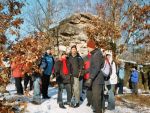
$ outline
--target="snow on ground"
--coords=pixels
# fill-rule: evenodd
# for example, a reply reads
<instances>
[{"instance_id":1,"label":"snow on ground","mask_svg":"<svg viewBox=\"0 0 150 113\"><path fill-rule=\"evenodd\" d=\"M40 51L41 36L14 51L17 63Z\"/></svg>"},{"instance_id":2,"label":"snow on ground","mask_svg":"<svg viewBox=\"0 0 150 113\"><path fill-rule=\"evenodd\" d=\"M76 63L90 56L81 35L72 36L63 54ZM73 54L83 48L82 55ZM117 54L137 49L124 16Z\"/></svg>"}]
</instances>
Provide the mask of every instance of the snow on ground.
<instances>
[{"instance_id":1,"label":"snow on ground","mask_svg":"<svg viewBox=\"0 0 150 113\"><path fill-rule=\"evenodd\" d=\"M131 94L132 92L132 90L126 87L123 87L123 92L127 94ZM138 93L141 94L143 93L141 92L145 92L141 89L138 89Z\"/></svg>"},{"instance_id":2,"label":"snow on ground","mask_svg":"<svg viewBox=\"0 0 150 113\"><path fill-rule=\"evenodd\" d=\"M63 109L59 108L58 104L57 103L57 88L55 88L49 87L49 96L51 96L51 99L45 100L42 99L42 103L40 105L36 105L31 103L30 100L32 100L32 96L30 97L26 97L29 98L27 102L28 102L27 107L25 111L25 113L93 113L92 109L91 108L86 106L87 102L86 98L83 103L82 103L80 107L76 108L72 108L68 106L65 107L68 109ZM146 113L150 113L150 109L148 112L148 110L144 111L140 110L140 112L139 111L138 109L135 109L127 106L122 103L118 102L117 101L116 108L116 109L112 111L110 111L106 110L105 113ZM9 84L6 89L11 95L14 95L16 93L15 86L14 84ZM65 91L63 97L66 98ZM34 92L30 92L31 96L33 93ZM23 96L22 96L22 97L26 98ZM145 109L147 109L146 107Z\"/></svg>"}]
</instances>

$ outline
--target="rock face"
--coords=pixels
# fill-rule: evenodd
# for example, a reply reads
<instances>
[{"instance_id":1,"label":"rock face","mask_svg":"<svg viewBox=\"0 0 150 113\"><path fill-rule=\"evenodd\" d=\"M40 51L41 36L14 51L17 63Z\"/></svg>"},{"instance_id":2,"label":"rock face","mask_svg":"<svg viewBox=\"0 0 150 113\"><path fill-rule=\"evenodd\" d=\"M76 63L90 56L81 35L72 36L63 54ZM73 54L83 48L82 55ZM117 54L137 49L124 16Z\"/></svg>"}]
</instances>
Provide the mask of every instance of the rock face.
<instances>
[{"instance_id":1,"label":"rock face","mask_svg":"<svg viewBox=\"0 0 150 113\"><path fill-rule=\"evenodd\" d=\"M52 29L51 28L52 34L52 36L55 37L55 45L59 45L59 50L64 51L66 49L67 52L69 52L72 45L77 45L78 50L81 55L83 55L87 54L87 49L86 42L88 38L86 34L85 29L86 27L91 26L90 21L94 16L90 14L82 14L76 13L78 14L75 14L68 18L60 22L58 26L57 26Z\"/></svg>"}]
</instances>

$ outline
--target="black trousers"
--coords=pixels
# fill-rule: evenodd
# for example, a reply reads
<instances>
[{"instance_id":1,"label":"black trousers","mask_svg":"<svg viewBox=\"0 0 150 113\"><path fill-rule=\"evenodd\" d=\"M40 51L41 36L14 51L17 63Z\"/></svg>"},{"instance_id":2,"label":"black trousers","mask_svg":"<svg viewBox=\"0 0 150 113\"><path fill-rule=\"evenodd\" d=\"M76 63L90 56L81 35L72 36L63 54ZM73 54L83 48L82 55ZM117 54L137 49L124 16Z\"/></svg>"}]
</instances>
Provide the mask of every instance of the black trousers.
<instances>
[{"instance_id":1,"label":"black trousers","mask_svg":"<svg viewBox=\"0 0 150 113\"><path fill-rule=\"evenodd\" d=\"M48 75L44 75L41 77L42 81L42 95L43 97L47 97L48 95L48 88L50 81L50 76Z\"/></svg>"},{"instance_id":2,"label":"black trousers","mask_svg":"<svg viewBox=\"0 0 150 113\"><path fill-rule=\"evenodd\" d=\"M102 84L97 84L93 83L92 88L92 104L95 110L95 113L103 113L104 109L104 85Z\"/></svg>"},{"instance_id":3,"label":"black trousers","mask_svg":"<svg viewBox=\"0 0 150 113\"><path fill-rule=\"evenodd\" d=\"M123 94L123 92L124 80L119 80L119 83L117 85L119 89L118 92L118 94Z\"/></svg>"},{"instance_id":4,"label":"black trousers","mask_svg":"<svg viewBox=\"0 0 150 113\"><path fill-rule=\"evenodd\" d=\"M24 79L24 88L26 91L28 83L30 82L30 90L34 89L33 88L33 81L31 76L27 74L25 74Z\"/></svg>"},{"instance_id":5,"label":"black trousers","mask_svg":"<svg viewBox=\"0 0 150 113\"><path fill-rule=\"evenodd\" d=\"M23 94L23 90L22 83L21 84L22 78L20 77L15 77L15 84L17 92L17 94L20 94L18 95Z\"/></svg>"},{"instance_id":6,"label":"black trousers","mask_svg":"<svg viewBox=\"0 0 150 113\"><path fill-rule=\"evenodd\" d=\"M66 89L67 95L67 102L70 103L71 101L71 84L66 84L60 83L62 84L58 84L58 98L57 99L58 103L63 103L62 94L63 96L63 89Z\"/></svg>"}]
</instances>

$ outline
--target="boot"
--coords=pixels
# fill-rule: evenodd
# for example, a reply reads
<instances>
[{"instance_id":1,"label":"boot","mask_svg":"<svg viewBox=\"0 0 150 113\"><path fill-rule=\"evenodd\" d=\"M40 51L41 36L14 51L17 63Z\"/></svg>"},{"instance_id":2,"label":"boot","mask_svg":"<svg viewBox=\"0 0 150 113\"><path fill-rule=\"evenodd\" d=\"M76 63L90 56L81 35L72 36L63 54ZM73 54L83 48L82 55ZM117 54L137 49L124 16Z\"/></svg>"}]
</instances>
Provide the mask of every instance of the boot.
<instances>
[{"instance_id":1,"label":"boot","mask_svg":"<svg viewBox=\"0 0 150 113\"><path fill-rule=\"evenodd\" d=\"M63 104L59 104L59 107L63 109L67 109L66 108Z\"/></svg>"}]
</instances>

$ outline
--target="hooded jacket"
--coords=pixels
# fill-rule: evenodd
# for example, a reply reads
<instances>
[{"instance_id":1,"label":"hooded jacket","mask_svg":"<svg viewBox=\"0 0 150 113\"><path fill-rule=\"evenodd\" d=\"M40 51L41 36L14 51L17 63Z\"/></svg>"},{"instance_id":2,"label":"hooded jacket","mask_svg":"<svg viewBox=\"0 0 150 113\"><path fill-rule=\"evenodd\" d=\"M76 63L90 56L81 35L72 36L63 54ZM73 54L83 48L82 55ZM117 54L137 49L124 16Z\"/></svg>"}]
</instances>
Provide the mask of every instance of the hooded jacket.
<instances>
[{"instance_id":1,"label":"hooded jacket","mask_svg":"<svg viewBox=\"0 0 150 113\"><path fill-rule=\"evenodd\" d=\"M54 59L52 55L48 55L46 52L45 55L42 57L40 65L40 68L44 70L43 73L44 75L49 76L53 73L52 72L54 65L55 61L54 63Z\"/></svg>"}]
</instances>

